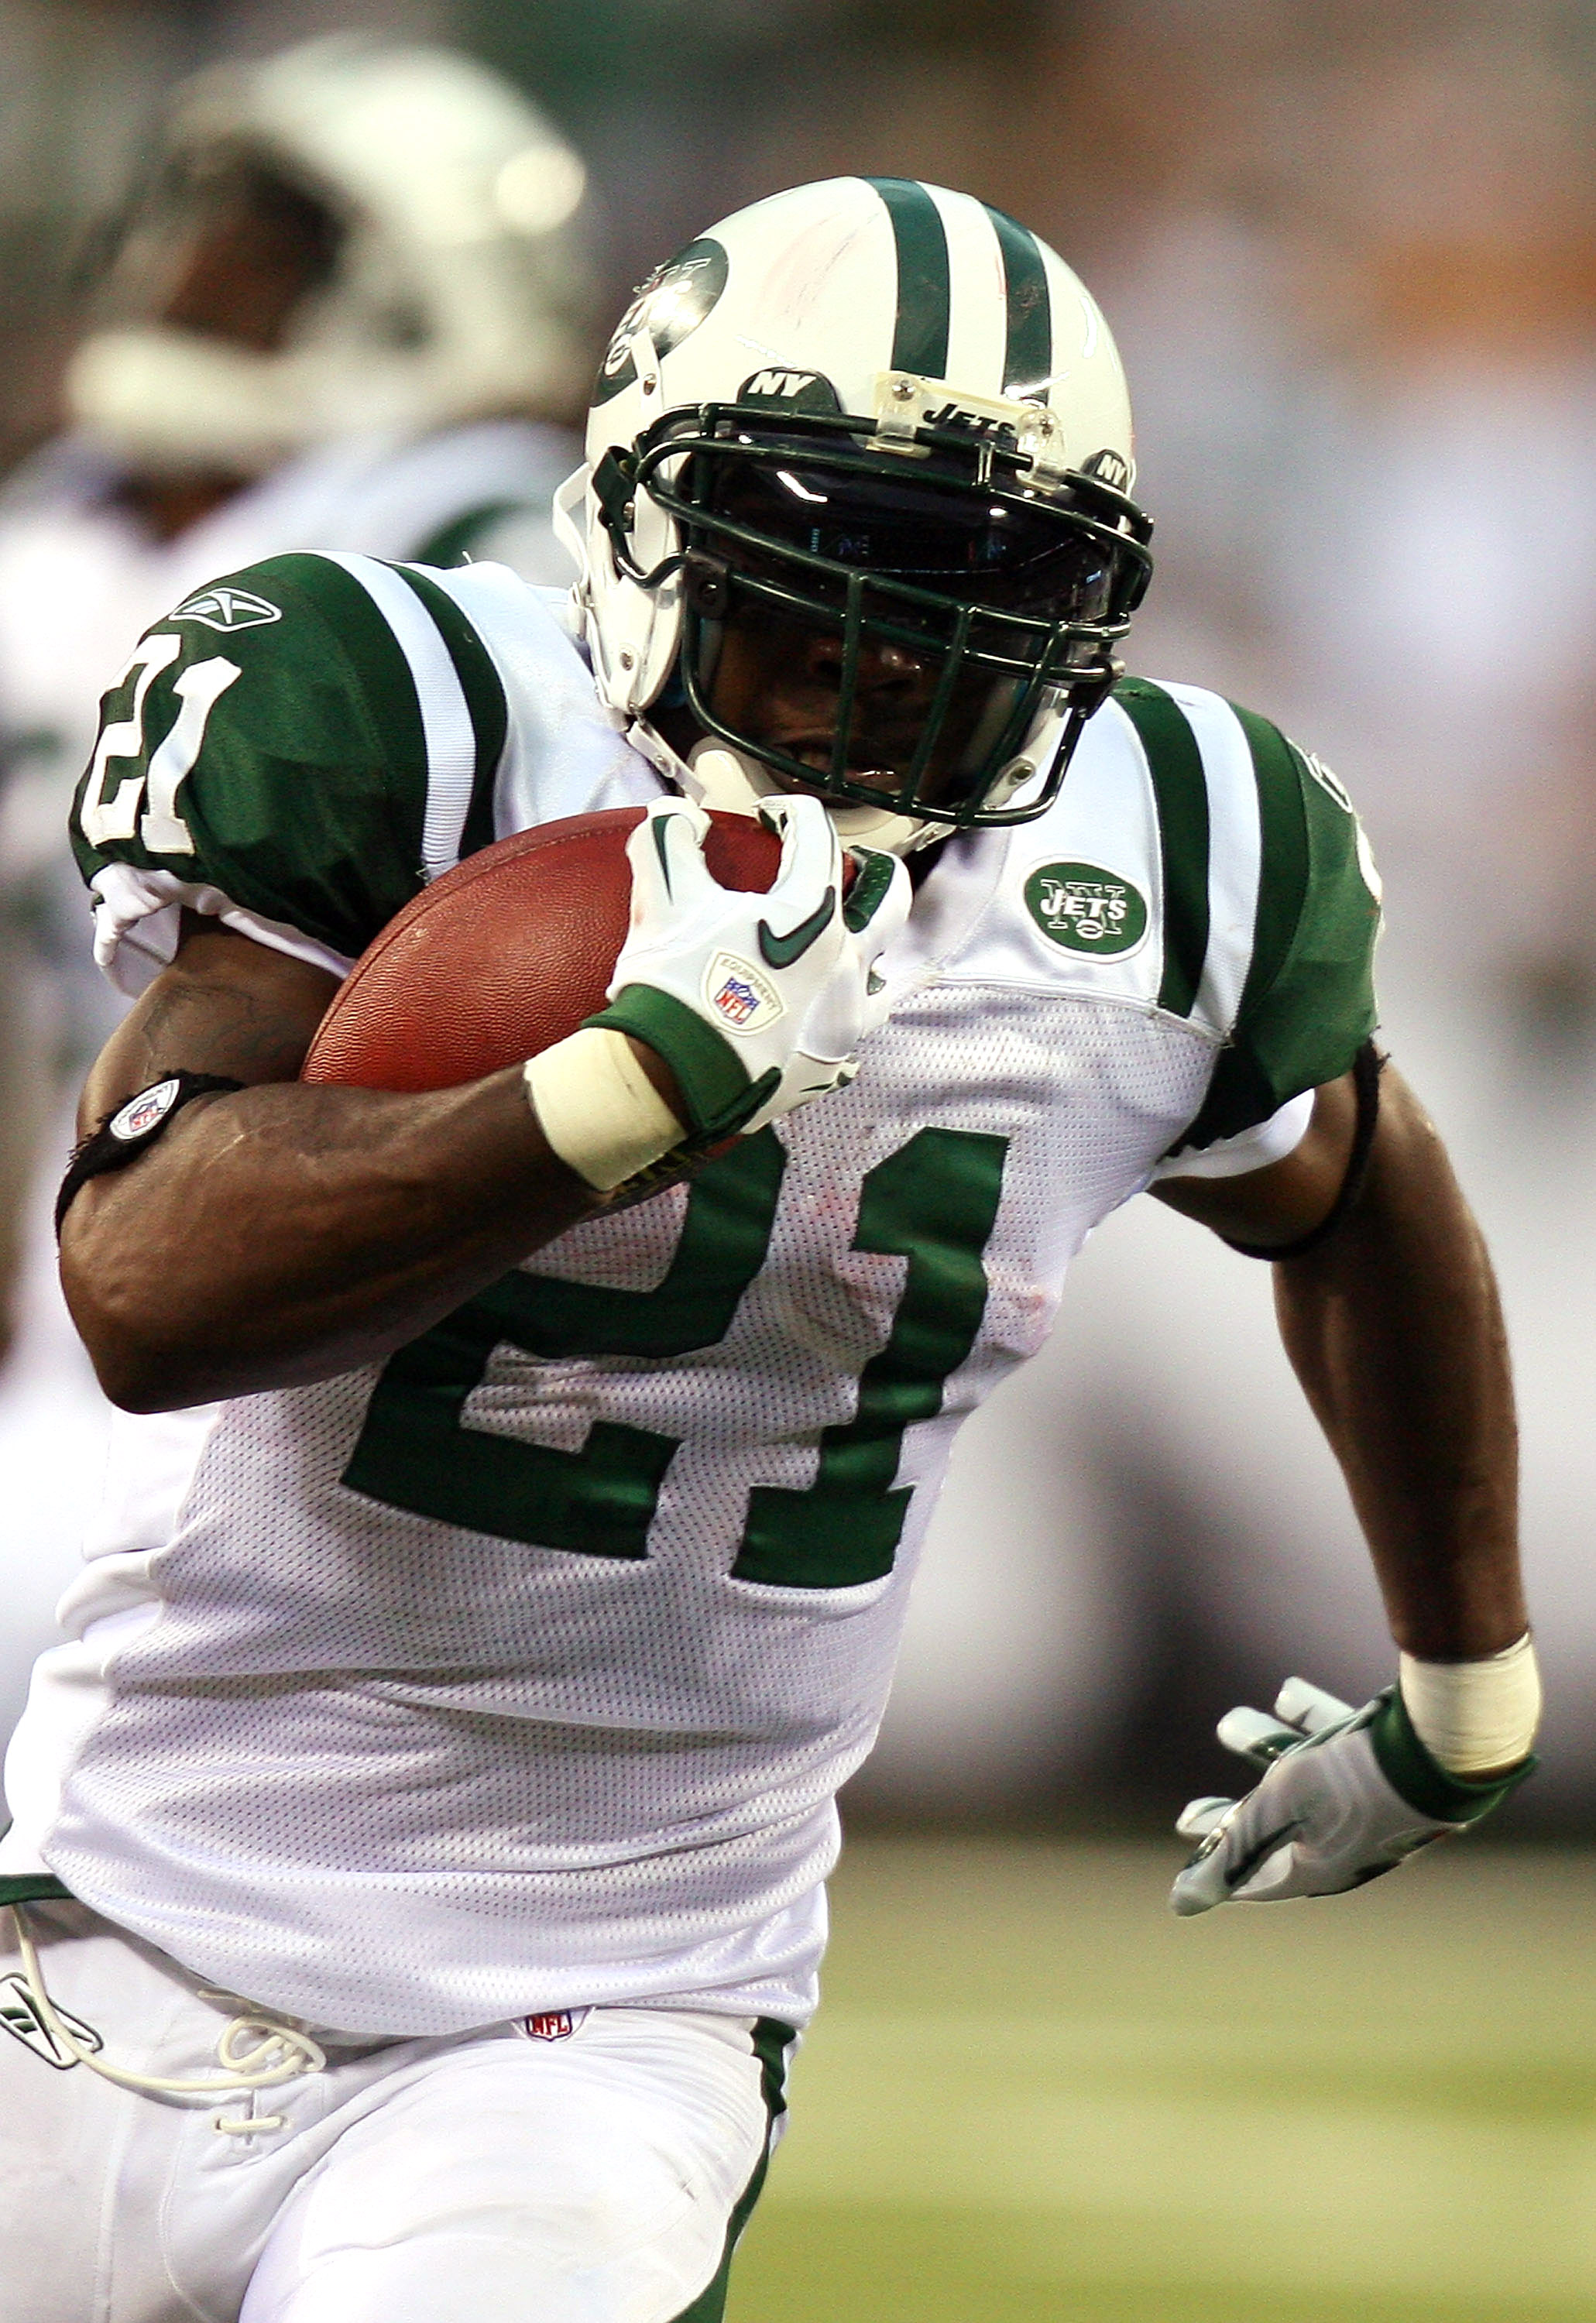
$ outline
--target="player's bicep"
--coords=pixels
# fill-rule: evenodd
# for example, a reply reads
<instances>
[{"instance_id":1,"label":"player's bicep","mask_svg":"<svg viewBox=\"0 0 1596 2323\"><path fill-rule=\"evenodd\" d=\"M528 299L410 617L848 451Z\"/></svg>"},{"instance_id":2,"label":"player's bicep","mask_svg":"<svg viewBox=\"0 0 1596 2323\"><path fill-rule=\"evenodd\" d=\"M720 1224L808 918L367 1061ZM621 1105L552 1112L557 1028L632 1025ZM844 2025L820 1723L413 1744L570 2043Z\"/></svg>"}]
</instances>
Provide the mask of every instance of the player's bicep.
<instances>
[{"instance_id":1,"label":"player's bicep","mask_svg":"<svg viewBox=\"0 0 1596 2323\"><path fill-rule=\"evenodd\" d=\"M183 1071L222 1076L251 1085L294 1079L338 983L331 973L185 912L177 957L145 992L105 1047L87 1078L79 1109L79 1134L87 1134L127 1098L170 1073Z\"/></svg>"},{"instance_id":2,"label":"player's bicep","mask_svg":"<svg viewBox=\"0 0 1596 2323\"><path fill-rule=\"evenodd\" d=\"M1316 1088L1309 1125L1290 1152L1260 1169L1235 1176L1169 1176L1149 1189L1163 1203L1232 1241L1260 1246L1288 1245L1316 1230L1334 1207L1348 1173L1357 1129L1358 1102L1353 1073L1349 1072Z\"/></svg>"}]
</instances>

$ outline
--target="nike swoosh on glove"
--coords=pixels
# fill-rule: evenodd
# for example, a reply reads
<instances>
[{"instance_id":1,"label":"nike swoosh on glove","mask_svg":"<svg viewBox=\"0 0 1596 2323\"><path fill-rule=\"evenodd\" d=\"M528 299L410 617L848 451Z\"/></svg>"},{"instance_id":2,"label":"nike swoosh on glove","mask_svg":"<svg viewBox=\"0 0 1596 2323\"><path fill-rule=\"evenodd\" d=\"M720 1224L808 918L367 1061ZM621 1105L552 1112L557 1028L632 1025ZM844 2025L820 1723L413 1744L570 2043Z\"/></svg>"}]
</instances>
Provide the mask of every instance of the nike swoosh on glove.
<instances>
[{"instance_id":1,"label":"nike swoosh on glove","mask_svg":"<svg viewBox=\"0 0 1596 2323\"><path fill-rule=\"evenodd\" d=\"M762 803L760 816L783 840L778 874L767 893L724 889L709 872L702 849L710 818L696 803L675 798L655 801L627 842L633 882L630 928L609 988L609 1006L586 1023L621 1031L651 1046L671 1069L680 1090L691 1139L700 1144L756 1131L769 1121L849 1081L858 1070L858 1050L887 1013L875 963L906 920L913 895L903 864L878 851L857 849L854 887L843 900L843 851L833 823L819 799L796 794Z\"/></svg>"},{"instance_id":2,"label":"nike swoosh on glove","mask_svg":"<svg viewBox=\"0 0 1596 2323\"><path fill-rule=\"evenodd\" d=\"M1395 1686L1356 1709L1295 1676L1280 1689L1273 1717L1244 1705L1226 1713L1216 1731L1225 1746L1265 1771L1257 1785L1239 1800L1214 1796L1191 1801L1177 1823L1177 1832L1200 1844L1173 1885L1169 1904L1178 1915L1195 1915L1226 1902L1265 1902L1346 1891L1395 1868L1413 1852L1479 1820L1536 1768L1533 1756L1504 1777L1478 1780L1453 1777L1439 1766L1420 1743Z\"/></svg>"}]
</instances>

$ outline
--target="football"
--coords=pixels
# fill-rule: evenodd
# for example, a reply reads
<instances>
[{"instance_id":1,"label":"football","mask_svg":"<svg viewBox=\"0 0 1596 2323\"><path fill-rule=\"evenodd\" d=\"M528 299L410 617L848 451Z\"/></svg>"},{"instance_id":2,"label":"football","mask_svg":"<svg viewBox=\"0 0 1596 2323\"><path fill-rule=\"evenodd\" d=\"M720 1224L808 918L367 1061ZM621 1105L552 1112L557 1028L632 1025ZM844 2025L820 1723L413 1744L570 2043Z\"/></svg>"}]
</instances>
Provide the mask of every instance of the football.
<instances>
[{"instance_id":1,"label":"football","mask_svg":"<svg viewBox=\"0 0 1596 2323\"><path fill-rule=\"evenodd\" d=\"M601 1007L628 924L631 878L624 845L642 810L627 808L568 818L515 834L472 856L415 896L371 944L329 1005L301 1070L302 1079L408 1093L455 1086L520 1062L568 1035ZM752 817L716 812L706 843L708 867L722 886L757 893L769 888L780 861L780 840Z\"/></svg>"}]
</instances>

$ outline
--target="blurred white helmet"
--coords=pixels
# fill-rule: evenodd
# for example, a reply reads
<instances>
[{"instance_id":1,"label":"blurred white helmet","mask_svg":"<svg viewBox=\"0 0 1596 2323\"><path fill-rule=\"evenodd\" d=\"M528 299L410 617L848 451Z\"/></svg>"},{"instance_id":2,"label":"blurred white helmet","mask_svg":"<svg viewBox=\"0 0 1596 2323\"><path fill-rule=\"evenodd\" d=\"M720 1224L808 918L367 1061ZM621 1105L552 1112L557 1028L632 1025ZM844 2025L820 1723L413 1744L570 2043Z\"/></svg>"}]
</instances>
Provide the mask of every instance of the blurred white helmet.
<instances>
[{"instance_id":1,"label":"blurred white helmet","mask_svg":"<svg viewBox=\"0 0 1596 2323\"><path fill-rule=\"evenodd\" d=\"M583 390L592 290L578 225L585 182L582 161L541 113L482 65L444 49L389 45L355 35L316 39L259 64L230 63L202 73L179 93L154 182L133 206L108 280L105 320L79 346L68 374L68 403L76 420L121 456L172 473L217 467L258 473L298 448L363 428L419 429L501 410L562 413ZM174 289L211 221L245 197L277 227L290 220L301 243L303 289L278 328L239 332L205 318L186 326L170 318Z\"/></svg>"},{"instance_id":2,"label":"blurred white helmet","mask_svg":"<svg viewBox=\"0 0 1596 2323\"><path fill-rule=\"evenodd\" d=\"M586 434L586 464L558 495L555 518L582 566L578 590L601 693L651 744L660 739L645 715L683 707L703 737L681 777L712 805L749 808L759 794L800 783L836 801L844 834L903 849L952 826L1029 820L1055 796L1076 733L1118 675L1113 650L1147 583L1151 525L1134 503L1131 411L1118 355L1098 307L1060 258L1024 227L971 197L912 180L842 178L781 193L728 217L647 278L620 323L601 370ZM784 623L794 650L827 633L839 695L830 742L792 748L716 712L713 672L731 622ZM872 714L859 715L866 648L940 674L913 739L886 749Z\"/></svg>"}]
</instances>

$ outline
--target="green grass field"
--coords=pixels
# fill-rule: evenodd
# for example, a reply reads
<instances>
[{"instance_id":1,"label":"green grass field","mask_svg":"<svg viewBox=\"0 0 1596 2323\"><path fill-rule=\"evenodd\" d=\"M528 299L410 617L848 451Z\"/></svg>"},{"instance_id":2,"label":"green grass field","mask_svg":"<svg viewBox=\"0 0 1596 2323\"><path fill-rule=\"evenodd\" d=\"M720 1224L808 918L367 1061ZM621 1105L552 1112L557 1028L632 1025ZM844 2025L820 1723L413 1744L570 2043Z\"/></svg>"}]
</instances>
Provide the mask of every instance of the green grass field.
<instances>
[{"instance_id":1,"label":"green grass field","mask_svg":"<svg viewBox=\"0 0 1596 2323\"><path fill-rule=\"evenodd\" d=\"M870 1841L850 1847L833 1888L835 1930L822 2012L794 2072L793 2125L735 2269L728 2323L1590 2323L1596 2315L1596 1857L1472 1842L1444 1849L1352 1897L1173 1921L1163 1903L1176 1846Z\"/></svg>"}]
</instances>

